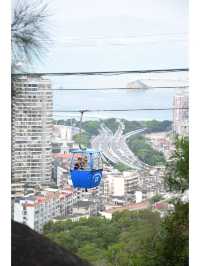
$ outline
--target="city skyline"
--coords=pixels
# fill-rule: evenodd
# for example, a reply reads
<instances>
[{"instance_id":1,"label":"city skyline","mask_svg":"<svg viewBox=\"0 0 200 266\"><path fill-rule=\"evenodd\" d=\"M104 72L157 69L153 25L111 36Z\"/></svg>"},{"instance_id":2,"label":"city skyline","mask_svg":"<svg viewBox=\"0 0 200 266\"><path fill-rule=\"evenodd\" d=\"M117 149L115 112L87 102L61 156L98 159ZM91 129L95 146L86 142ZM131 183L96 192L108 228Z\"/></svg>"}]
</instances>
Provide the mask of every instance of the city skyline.
<instances>
[{"instance_id":1,"label":"city skyline","mask_svg":"<svg viewBox=\"0 0 200 266\"><path fill-rule=\"evenodd\" d=\"M104 265L136 265L140 266L155 265L188 265L189 159L189 97L188 38L188 0L101 0L62 0L46 2L27 0L13 0L11 33L12 43L11 106L12 115L11 122L12 132L11 147L11 217L14 225L30 230L43 241L52 241L95 266ZM16 243L20 242L20 266L23 259L38 252L38 247L31 249L31 245L27 243L27 252L22 251L22 244L26 244L25 238L18 238ZM49 257L45 250L41 264ZM17 250L12 248L12 256Z\"/></svg>"}]
</instances>

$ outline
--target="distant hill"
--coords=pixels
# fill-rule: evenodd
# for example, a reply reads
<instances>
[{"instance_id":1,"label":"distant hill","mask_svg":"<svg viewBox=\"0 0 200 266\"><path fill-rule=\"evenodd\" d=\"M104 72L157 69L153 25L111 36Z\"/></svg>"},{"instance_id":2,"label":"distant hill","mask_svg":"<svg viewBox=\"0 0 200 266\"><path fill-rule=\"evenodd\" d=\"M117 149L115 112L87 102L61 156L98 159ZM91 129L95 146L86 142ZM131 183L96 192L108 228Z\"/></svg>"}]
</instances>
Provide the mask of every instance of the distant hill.
<instances>
[{"instance_id":1,"label":"distant hill","mask_svg":"<svg viewBox=\"0 0 200 266\"><path fill-rule=\"evenodd\" d=\"M12 266L90 266L90 264L84 261L77 256L73 254L65 249L59 246L50 240L34 231L25 225L12 221Z\"/></svg>"},{"instance_id":2,"label":"distant hill","mask_svg":"<svg viewBox=\"0 0 200 266\"><path fill-rule=\"evenodd\" d=\"M127 84L127 88L132 89L146 89L150 88L150 87L146 85L146 84L139 80L137 80L132 82L131 82Z\"/></svg>"}]
</instances>

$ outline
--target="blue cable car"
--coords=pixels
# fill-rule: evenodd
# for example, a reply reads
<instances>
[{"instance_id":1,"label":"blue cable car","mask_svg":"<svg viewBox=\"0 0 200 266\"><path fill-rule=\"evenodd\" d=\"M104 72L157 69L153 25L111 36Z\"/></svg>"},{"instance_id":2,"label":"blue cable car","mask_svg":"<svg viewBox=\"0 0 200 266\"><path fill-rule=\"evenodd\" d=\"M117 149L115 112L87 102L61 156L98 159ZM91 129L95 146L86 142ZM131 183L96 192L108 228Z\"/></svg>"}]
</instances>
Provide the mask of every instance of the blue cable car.
<instances>
[{"instance_id":1,"label":"blue cable car","mask_svg":"<svg viewBox=\"0 0 200 266\"><path fill-rule=\"evenodd\" d=\"M102 177L103 165L102 160L101 153L100 151L96 151L92 149L74 149L69 152L73 155L72 156L70 168L70 171L72 183L74 188L83 188L87 190L87 189L94 188L98 186L99 186Z\"/></svg>"}]
</instances>

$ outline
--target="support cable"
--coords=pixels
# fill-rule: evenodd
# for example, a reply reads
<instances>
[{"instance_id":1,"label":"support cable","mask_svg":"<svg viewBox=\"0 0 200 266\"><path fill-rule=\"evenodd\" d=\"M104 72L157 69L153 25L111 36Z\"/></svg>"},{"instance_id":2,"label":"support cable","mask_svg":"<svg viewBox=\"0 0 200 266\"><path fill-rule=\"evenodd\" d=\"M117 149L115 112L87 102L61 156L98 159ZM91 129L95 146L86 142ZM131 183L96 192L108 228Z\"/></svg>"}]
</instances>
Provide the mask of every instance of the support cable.
<instances>
[{"instance_id":1,"label":"support cable","mask_svg":"<svg viewBox=\"0 0 200 266\"><path fill-rule=\"evenodd\" d=\"M187 68L176 68L174 69L158 69L140 70L132 70L114 71L102 71L76 72L46 72L30 73L26 72L22 73L18 73L12 74L12 77L29 76L33 76L31 77L38 76L82 76L80 75L84 76L101 75L105 76L106 75L116 75L131 74L150 73L157 73L176 72L186 72L190 70Z\"/></svg>"},{"instance_id":2,"label":"support cable","mask_svg":"<svg viewBox=\"0 0 200 266\"><path fill-rule=\"evenodd\" d=\"M150 89L163 89L161 88L166 89L185 89L189 87L190 86L151 86L145 85L148 87L146 88L137 87L131 88L122 87L116 88L87 88L89 89L81 88L77 89L65 88L59 87L61 88L51 89L54 91L93 91L116 90L133 90Z\"/></svg>"},{"instance_id":3,"label":"support cable","mask_svg":"<svg viewBox=\"0 0 200 266\"><path fill-rule=\"evenodd\" d=\"M78 113L95 112L126 112L143 111L162 111L185 110L189 110L189 108L188 107L178 108L169 107L167 108L143 108L125 109L97 109L89 110L91 109L79 110L53 110L54 113Z\"/></svg>"}]
</instances>

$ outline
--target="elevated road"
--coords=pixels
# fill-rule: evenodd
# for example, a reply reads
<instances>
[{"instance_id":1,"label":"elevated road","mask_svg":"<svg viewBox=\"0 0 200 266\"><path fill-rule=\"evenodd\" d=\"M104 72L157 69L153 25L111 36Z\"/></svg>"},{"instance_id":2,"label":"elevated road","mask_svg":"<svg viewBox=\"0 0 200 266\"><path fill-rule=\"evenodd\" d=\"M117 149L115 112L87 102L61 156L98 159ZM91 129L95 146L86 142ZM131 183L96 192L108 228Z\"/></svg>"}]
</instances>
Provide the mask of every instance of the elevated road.
<instances>
[{"instance_id":1,"label":"elevated road","mask_svg":"<svg viewBox=\"0 0 200 266\"><path fill-rule=\"evenodd\" d=\"M133 135L144 132L146 129L147 128L142 128L144 129L140 129L133 131L132 131L124 135L125 140L126 139Z\"/></svg>"},{"instance_id":2,"label":"elevated road","mask_svg":"<svg viewBox=\"0 0 200 266\"><path fill-rule=\"evenodd\" d=\"M114 164L121 163L133 169L146 169L150 167L144 163L137 158L129 148L126 142L126 139L131 136L145 131L145 128L139 129L128 133L124 135L123 136L124 125L120 122L117 130L114 135L110 129L109 129L104 125L102 125L100 130L99 131L99 135L95 137L92 141L92 147L95 149L101 150L104 156Z\"/></svg>"}]
</instances>

